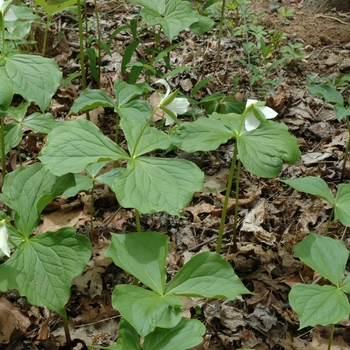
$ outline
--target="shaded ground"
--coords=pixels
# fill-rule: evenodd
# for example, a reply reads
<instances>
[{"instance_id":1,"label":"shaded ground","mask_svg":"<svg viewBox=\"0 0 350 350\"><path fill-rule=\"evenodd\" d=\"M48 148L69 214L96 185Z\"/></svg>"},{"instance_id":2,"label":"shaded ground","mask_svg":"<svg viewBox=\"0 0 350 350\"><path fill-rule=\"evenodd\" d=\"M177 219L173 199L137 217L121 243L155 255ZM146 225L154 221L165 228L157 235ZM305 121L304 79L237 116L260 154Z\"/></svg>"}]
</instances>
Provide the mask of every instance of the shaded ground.
<instances>
[{"instance_id":1,"label":"shaded ground","mask_svg":"<svg viewBox=\"0 0 350 350\"><path fill-rule=\"evenodd\" d=\"M316 278L315 273L304 266L292 253L293 247L310 232L323 233L330 211L329 206L320 200L292 190L275 179L266 180L254 177L243 170L240 186L239 239L239 253L230 251L233 216L231 211L227 221L223 253L247 287L256 294L238 298L234 301L202 300L188 300L186 313L202 320L208 326L204 343L196 349L234 349L238 348L271 349L327 349L328 327L298 330L298 318L288 305L288 292L295 283L310 282ZM297 164L284 167L280 177L320 176L334 189L339 184L340 174L348 133L344 124L337 121L331 106L309 94L305 87L308 75L319 77L340 77L350 72L350 14L333 12L308 16L302 12L302 2L282 1L278 5L296 9L293 16L285 23L267 0L253 3L252 11L265 14L253 24L264 26L265 30L275 29L288 34L287 43L302 43L304 59L292 60L286 65L279 67L262 79L283 79L278 88L270 87L265 91L249 90L249 70L235 59L244 58L242 49L243 37L232 36L228 30L224 31L219 62L215 61L217 44L214 33L197 38L186 32L180 34L178 40L187 42L169 55L174 64L201 67L182 73L179 77L170 80L174 87L179 87L186 95L201 78L208 77L216 78L195 98L199 98L215 93L230 94L241 100L253 97L262 98L265 93L269 105L279 111L278 120L285 122L298 140L302 156ZM111 232L133 232L135 228L133 211L120 208L112 192L106 187L96 187L95 192L95 228L93 234L94 254L85 273L75 279L72 289L72 297L67 308L73 337L88 344L108 346L114 342L118 333L119 314L111 307L111 293L116 284L131 282L130 277L102 256L108 246ZM199 251L214 250L219 224L219 215L227 182L229 162L232 156L233 145L227 144L205 155L202 167L206 174L206 186L217 191L198 193L184 212L187 220L162 214L142 216L143 229L168 233L171 243L167 270L173 275L182 264ZM13 316L22 325L18 330L0 328L5 335L3 349L59 349L65 342L60 318L46 309L29 305L12 290L0 300L4 315ZM89 233L89 194L82 193L75 198L60 198L52 203L43 216L42 232L53 230L64 225L76 225L80 233ZM76 71L76 28L65 30L66 39L57 44L57 37L52 37L52 51L47 55L55 58L63 68L66 75ZM101 87L111 93L114 79L120 76L121 53L131 39L129 33L122 33L116 37L113 59L106 57ZM136 15L128 8L112 2L101 2L101 27L106 38L124 20ZM58 119L64 117L82 88L78 80L66 88L58 91L51 110ZM111 111L100 109L91 112L91 119L108 135L114 138L114 117ZM336 327L334 349L348 349L350 345L348 333L348 321ZM27 133L22 142L22 150L32 155L39 153L44 140ZM330 229L330 235L350 244L350 233L336 222ZM237 25L242 24L233 11L226 14ZM232 92L232 84L236 74L240 79L237 89ZM145 37L141 50L152 44L152 38ZM195 315L193 306L201 306L202 316ZM345 173L345 183L350 181L350 164ZM200 155L191 155L191 160L200 163ZM63 15L61 19L71 25L71 17ZM349 93L344 85L343 94L346 100ZM257 227L253 230L246 228L253 223ZM102 15L111 10L114 15Z\"/></svg>"}]
</instances>

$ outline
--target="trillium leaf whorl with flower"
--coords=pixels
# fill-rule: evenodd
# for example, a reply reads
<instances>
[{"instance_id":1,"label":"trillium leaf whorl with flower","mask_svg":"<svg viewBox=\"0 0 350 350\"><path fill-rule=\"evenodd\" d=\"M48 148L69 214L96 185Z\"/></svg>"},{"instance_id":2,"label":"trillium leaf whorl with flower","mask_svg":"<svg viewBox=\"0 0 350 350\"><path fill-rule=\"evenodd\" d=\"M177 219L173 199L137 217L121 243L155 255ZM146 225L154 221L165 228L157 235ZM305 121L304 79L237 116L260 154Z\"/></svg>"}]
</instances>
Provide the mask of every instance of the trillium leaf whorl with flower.
<instances>
[{"instance_id":1,"label":"trillium leaf whorl with flower","mask_svg":"<svg viewBox=\"0 0 350 350\"><path fill-rule=\"evenodd\" d=\"M177 98L178 90L170 94L171 89L169 83L164 79L160 79L155 82L163 85L166 87L166 93L161 100L158 106L160 108L166 113L166 121L165 125L170 125L174 124L174 122L178 123L177 116L186 113L190 104L186 98Z\"/></svg>"},{"instance_id":2,"label":"trillium leaf whorl with flower","mask_svg":"<svg viewBox=\"0 0 350 350\"><path fill-rule=\"evenodd\" d=\"M245 128L247 131L251 131L259 127L260 123L266 121L266 119L272 119L276 117L278 113L269 107L262 105L266 102L260 102L256 100L252 100L248 99L246 104L246 108L244 113L245 117Z\"/></svg>"}]
</instances>

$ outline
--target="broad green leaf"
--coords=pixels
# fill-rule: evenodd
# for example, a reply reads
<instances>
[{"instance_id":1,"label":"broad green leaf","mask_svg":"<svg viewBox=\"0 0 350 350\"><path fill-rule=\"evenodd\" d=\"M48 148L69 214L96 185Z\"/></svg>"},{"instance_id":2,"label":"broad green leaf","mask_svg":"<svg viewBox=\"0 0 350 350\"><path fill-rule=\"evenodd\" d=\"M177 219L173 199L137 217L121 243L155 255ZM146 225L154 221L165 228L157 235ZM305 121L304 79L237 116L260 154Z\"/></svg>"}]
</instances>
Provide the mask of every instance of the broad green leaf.
<instances>
[{"instance_id":1,"label":"broad green leaf","mask_svg":"<svg viewBox=\"0 0 350 350\"><path fill-rule=\"evenodd\" d=\"M64 306L68 302L71 293L70 289L73 278L81 273L84 269L91 256L92 250L91 245L87 237L81 235L77 235L73 227L66 227L54 232L47 232L43 234L36 235L27 240L23 240L22 244L8 260L0 266L0 275L7 278L0 278L0 290L4 292L10 289L17 289L20 295L26 296L29 303L39 306L45 306L64 316Z\"/></svg>"},{"instance_id":2,"label":"broad green leaf","mask_svg":"<svg viewBox=\"0 0 350 350\"><path fill-rule=\"evenodd\" d=\"M143 91L139 87L134 85L135 84L129 84L120 79L116 79L114 83L114 89L118 105L119 108L127 103L135 97L138 96L142 95Z\"/></svg>"},{"instance_id":3,"label":"broad green leaf","mask_svg":"<svg viewBox=\"0 0 350 350\"><path fill-rule=\"evenodd\" d=\"M203 323L197 320L192 319L182 318L180 322L174 327L170 329L163 329L157 328L151 333L146 336L144 342L143 346L143 350L180 350L189 349L203 342L203 336L206 330L206 329Z\"/></svg>"},{"instance_id":4,"label":"broad green leaf","mask_svg":"<svg viewBox=\"0 0 350 350\"><path fill-rule=\"evenodd\" d=\"M56 175L62 175L68 173L78 173L84 170L88 164L104 161L111 160L125 159L129 158L128 154L114 142L104 135L99 128L89 121L81 119L71 121L64 121L59 123L48 136L46 145L38 158L41 160L50 171Z\"/></svg>"},{"instance_id":5,"label":"broad green leaf","mask_svg":"<svg viewBox=\"0 0 350 350\"><path fill-rule=\"evenodd\" d=\"M163 296L151 291L132 285L117 285L114 290L112 296L112 304L115 309L119 311L122 316L133 326L141 337L144 337L148 334L154 331L156 327L165 328L170 328L174 327L180 322L182 315L182 308L183 304L175 295L167 295Z\"/></svg>"},{"instance_id":6,"label":"broad green leaf","mask_svg":"<svg viewBox=\"0 0 350 350\"><path fill-rule=\"evenodd\" d=\"M342 291L345 293L350 294L350 274L349 274L342 283L341 286Z\"/></svg>"},{"instance_id":7,"label":"broad green leaf","mask_svg":"<svg viewBox=\"0 0 350 350\"><path fill-rule=\"evenodd\" d=\"M98 176L96 179L99 183L108 185L111 189L115 179L123 170L123 168L116 168L108 172Z\"/></svg>"},{"instance_id":8,"label":"broad green leaf","mask_svg":"<svg viewBox=\"0 0 350 350\"><path fill-rule=\"evenodd\" d=\"M165 11L165 0L160 0L156 1L152 0L129 0L130 2L135 3L136 3L145 7L147 7L156 11L160 13L164 13Z\"/></svg>"},{"instance_id":9,"label":"broad green leaf","mask_svg":"<svg viewBox=\"0 0 350 350\"><path fill-rule=\"evenodd\" d=\"M29 102L25 102L15 107L14 106L10 106L7 111L8 112L7 116L11 119L12 119L18 122L22 122L27 112L27 110L31 103Z\"/></svg>"},{"instance_id":10,"label":"broad green leaf","mask_svg":"<svg viewBox=\"0 0 350 350\"><path fill-rule=\"evenodd\" d=\"M130 324L126 319L122 317L120 321L120 323L117 343L111 347L107 348L113 350L141 350L139 336L137 332Z\"/></svg>"},{"instance_id":11,"label":"broad green leaf","mask_svg":"<svg viewBox=\"0 0 350 350\"><path fill-rule=\"evenodd\" d=\"M89 177L81 174L73 174L74 176L75 184L76 185L69 188L61 194L66 197L72 197L80 193L78 192L91 190L93 188L93 184L94 180Z\"/></svg>"},{"instance_id":12,"label":"broad green leaf","mask_svg":"<svg viewBox=\"0 0 350 350\"><path fill-rule=\"evenodd\" d=\"M202 190L204 178L203 172L193 163L183 159L177 159L171 158L167 159L147 157L139 157L128 162L127 166L116 178L113 184L112 188L116 195L120 205L126 208L135 208L141 213L154 213L160 211L165 211L172 215L179 215L179 211L187 205L192 198L194 192Z\"/></svg>"},{"instance_id":13,"label":"broad green leaf","mask_svg":"<svg viewBox=\"0 0 350 350\"><path fill-rule=\"evenodd\" d=\"M154 291L161 295L164 294L166 278L166 272L165 268L166 264L167 248L168 240L167 236L154 232L149 232L145 233L117 234L111 233L112 237L111 243L104 256L112 259L115 264L135 277Z\"/></svg>"},{"instance_id":14,"label":"broad green leaf","mask_svg":"<svg viewBox=\"0 0 350 350\"><path fill-rule=\"evenodd\" d=\"M22 139L22 127L20 124L16 123L12 123L5 125L4 129L5 139L5 154L7 154L12 148L17 147ZM0 152L2 148L1 142L0 145Z\"/></svg>"},{"instance_id":15,"label":"broad green leaf","mask_svg":"<svg viewBox=\"0 0 350 350\"><path fill-rule=\"evenodd\" d=\"M47 113L43 114L38 112L35 112L26 118L24 122L24 125L33 130L34 133L41 133L48 134L56 125L56 121L54 117L51 113Z\"/></svg>"},{"instance_id":16,"label":"broad green leaf","mask_svg":"<svg viewBox=\"0 0 350 350\"><path fill-rule=\"evenodd\" d=\"M235 135L224 125L221 122L203 117L192 123L186 122L180 124L180 128L176 131L169 134L171 143L183 150L190 153L198 151L208 151L217 149L219 145L225 143Z\"/></svg>"},{"instance_id":17,"label":"broad green leaf","mask_svg":"<svg viewBox=\"0 0 350 350\"><path fill-rule=\"evenodd\" d=\"M302 261L318 273L338 287L340 286L343 281L346 263L349 256L349 252L343 241L338 241L331 238L310 233L304 240L296 245L294 249L295 252L300 259Z\"/></svg>"},{"instance_id":18,"label":"broad green leaf","mask_svg":"<svg viewBox=\"0 0 350 350\"><path fill-rule=\"evenodd\" d=\"M350 311L350 307L348 299L341 289L335 288L337 287L327 285L323 286L315 285L298 285L293 287L289 295L290 304L294 311L296 311L299 317L300 323L300 329L309 326L313 327L317 325L325 326L331 324L335 324L348 319Z\"/></svg>"},{"instance_id":19,"label":"broad green leaf","mask_svg":"<svg viewBox=\"0 0 350 350\"><path fill-rule=\"evenodd\" d=\"M334 104L334 111L338 120L340 121L341 120L345 117L348 116L350 116L350 108L345 106L336 104L335 106Z\"/></svg>"},{"instance_id":20,"label":"broad green leaf","mask_svg":"<svg viewBox=\"0 0 350 350\"><path fill-rule=\"evenodd\" d=\"M275 177L280 173L284 161L290 164L296 163L300 156L300 151L298 147L297 139L290 135L287 127L283 124L268 121L266 124L262 124L256 129L252 131L243 133L236 138L240 160L246 169L257 176L269 178Z\"/></svg>"},{"instance_id":21,"label":"broad green leaf","mask_svg":"<svg viewBox=\"0 0 350 350\"><path fill-rule=\"evenodd\" d=\"M0 111L6 112L9 108L11 104L13 97L13 85L11 80L4 75L3 74L2 79L0 86Z\"/></svg>"},{"instance_id":22,"label":"broad green leaf","mask_svg":"<svg viewBox=\"0 0 350 350\"><path fill-rule=\"evenodd\" d=\"M228 113L222 114L224 113L217 113L215 112L210 115L210 119L216 120L222 122L226 127L232 131L234 137L236 138L239 133L241 132L243 121L242 122L242 117L240 114L232 113Z\"/></svg>"},{"instance_id":23,"label":"broad green leaf","mask_svg":"<svg viewBox=\"0 0 350 350\"><path fill-rule=\"evenodd\" d=\"M87 87L74 102L72 107L69 112L69 114L76 114L81 111L85 111L93 109L99 107L109 107L114 109L117 107L115 102L108 94L101 90L92 90Z\"/></svg>"},{"instance_id":24,"label":"broad green leaf","mask_svg":"<svg viewBox=\"0 0 350 350\"><path fill-rule=\"evenodd\" d=\"M88 165L85 169L85 171L88 175L90 177L93 179L95 179L96 178L98 174L101 170L108 162L106 160L105 162L101 162Z\"/></svg>"},{"instance_id":25,"label":"broad green leaf","mask_svg":"<svg viewBox=\"0 0 350 350\"><path fill-rule=\"evenodd\" d=\"M15 93L19 94L28 101L33 101L37 103L43 113L47 107L49 107L52 97L56 91L62 79L62 75L57 64L54 60L34 55L16 54L11 56L6 57L5 65L0 67L0 76L7 76L13 82L13 89Z\"/></svg>"},{"instance_id":26,"label":"broad green leaf","mask_svg":"<svg viewBox=\"0 0 350 350\"><path fill-rule=\"evenodd\" d=\"M120 124L122 129L123 129L127 142L129 153L135 158L143 154L148 153L157 149L162 149L164 150L169 148L171 144L168 135L163 132L156 129L138 121L133 120L129 120L126 118L122 118ZM138 137L143 132L141 138Z\"/></svg>"},{"instance_id":27,"label":"broad green leaf","mask_svg":"<svg viewBox=\"0 0 350 350\"><path fill-rule=\"evenodd\" d=\"M52 0L48 1L44 0L35 0L35 3L42 7L48 15L50 17L51 17L55 14L60 12L77 3L77 0Z\"/></svg>"},{"instance_id":28,"label":"broad green leaf","mask_svg":"<svg viewBox=\"0 0 350 350\"><path fill-rule=\"evenodd\" d=\"M287 184L297 190L303 192L311 194L317 197L325 200L334 206L335 201L329 188L326 182L322 179L317 177L310 176L308 177L290 180L279 180L282 182Z\"/></svg>"},{"instance_id":29,"label":"broad green leaf","mask_svg":"<svg viewBox=\"0 0 350 350\"><path fill-rule=\"evenodd\" d=\"M204 252L196 255L188 262L184 265L166 287L166 293L184 296L189 296L203 298L225 298L233 300L238 294L250 294L249 290L247 290L234 272L230 264L219 255L212 252Z\"/></svg>"},{"instance_id":30,"label":"broad green leaf","mask_svg":"<svg viewBox=\"0 0 350 350\"><path fill-rule=\"evenodd\" d=\"M318 85L307 85L307 89L313 94L319 97L321 97L327 102L343 105L344 103L342 96L336 89L335 87L330 85L325 84L322 84Z\"/></svg>"},{"instance_id":31,"label":"broad green leaf","mask_svg":"<svg viewBox=\"0 0 350 350\"><path fill-rule=\"evenodd\" d=\"M58 178L44 168L43 163L36 163L29 166L21 167L6 175L6 180L3 189L3 193L6 198L6 204L11 208L16 211L15 218L16 227L24 237L29 237L33 230L37 225L40 219L40 213L49 202L57 196L62 194L66 188L71 187L74 183L73 175L71 174Z\"/></svg>"},{"instance_id":32,"label":"broad green leaf","mask_svg":"<svg viewBox=\"0 0 350 350\"><path fill-rule=\"evenodd\" d=\"M138 121L142 123L144 123L148 120L152 113L152 111L151 107L147 101L137 100L132 100L116 110L118 112L122 119L125 118L129 120L133 120Z\"/></svg>"},{"instance_id":33,"label":"broad green leaf","mask_svg":"<svg viewBox=\"0 0 350 350\"><path fill-rule=\"evenodd\" d=\"M171 42L173 37L179 34L182 30L190 27L192 23L196 22L200 19L198 13L194 11L190 2L179 0L169 0L165 6L165 12L157 12L157 8L154 8L154 2L152 2L152 6L148 7L144 7L141 11L141 14L145 21L150 25L156 25L158 24L162 26L164 33ZM139 3L141 1L136 1Z\"/></svg>"},{"instance_id":34,"label":"broad green leaf","mask_svg":"<svg viewBox=\"0 0 350 350\"><path fill-rule=\"evenodd\" d=\"M6 23L5 39L8 40L23 40L29 34L31 27L31 23L34 21L25 21L25 22L18 20L14 20L16 21L11 21Z\"/></svg>"},{"instance_id":35,"label":"broad green leaf","mask_svg":"<svg viewBox=\"0 0 350 350\"><path fill-rule=\"evenodd\" d=\"M340 184L337 192L334 206L335 210L335 220L339 219L339 220L344 226L349 227L350 225L350 185L346 184Z\"/></svg>"},{"instance_id":36,"label":"broad green leaf","mask_svg":"<svg viewBox=\"0 0 350 350\"><path fill-rule=\"evenodd\" d=\"M202 34L208 32L214 26L215 22L210 18L206 16L200 16L197 22L192 23L190 27L190 30L194 33L198 35L198 34Z\"/></svg>"}]
</instances>

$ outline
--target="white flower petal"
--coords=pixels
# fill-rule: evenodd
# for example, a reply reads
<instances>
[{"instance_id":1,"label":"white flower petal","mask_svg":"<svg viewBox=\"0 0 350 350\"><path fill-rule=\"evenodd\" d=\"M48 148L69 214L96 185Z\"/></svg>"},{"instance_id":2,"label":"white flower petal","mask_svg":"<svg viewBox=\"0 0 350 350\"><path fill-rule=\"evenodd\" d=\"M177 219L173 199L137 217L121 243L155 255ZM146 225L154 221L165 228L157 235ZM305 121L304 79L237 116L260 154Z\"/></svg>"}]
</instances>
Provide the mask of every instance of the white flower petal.
<instances>
[{"instance_id":1,"label":"white flower petal","mask_svg":"<svg viewBox=\"0 0 350 350\"><path fill-rule=\"evenodd\" d=\"M173 119L167 114L166 115L166 119L165 126L173 125L175 123Z\"/></svg>"},{"instance_id":2,"label":"white flower petal","mask_svg":"<svg viewBox=\"0 0 350 350\"><path fill-rule=\"evenodd\" d=\"M155 83L164 85L166 88L166 94L164 96L162 100L163 100L169 95L171 90L170 86L166 80L164 79L158 79Z\"/></svg>"},{"instance_id":3,"label":"white flower petal","mask_svg":"<svg viewBox=\"0 0 350 350\"><path fill-rule=\"evenodd\" d=\"M260 124L260 121L255 117L253 112L250 112L245 118L245 128L248 132L249 131L256 129Z\"/></svg>"},{"instance_id":4,"label":"white flower petal","mask_svg":"<svg viewBox=\"0 0 350 350\"><path fill-rule=\"evenodd\" d=\"M6 255L9 257L10 257L10 250L8 244L8 237L7 230L5 225L4 225L0 227L0 251L1 251Z\"/></svg>"},{"instance_id":5,"label":"white flower petal","mask_svg":"<svg viewBox=\"0 0 350 350\"><path fill-rule=\"evenodd\" d=\"M6 22L7 21L13 21L17 20L17 17L12 9L9 9L6 13L4 18ZM0 5L1 7L1 3Z\"/></svg>"},{"instance_id":6,"label":"white flower petal","mask_svg":"<svg viewBox=\"0 0 350 350\"><path fill-rule=\"evenodd\" d=\"M259 101L257 100L248 99L246 103L246 108L247 108L251 105Z\"/></svg>"},{"instance_id":7,"label":"white flower petal","mask_svg":"<svg viewBox=\"0 0 350 350\"><path fill-rule=\"evenodd\" d=\"M178 113L180 115L186 113L190 104L186 98L175 98L171 103L166 106L166 108L173 112L177 117Z\"/></svg>"},{"instance_id":8,"label":"white flower petal","mask_svg":"<svg viewBox=\"0 0 350 350\"><path fill-rule=\"evenodd\" d=\"M258 107L264 115L266 119L271 119L275 118L278 114L278 113L274 111L274 110L269 107L265 106L261 107Z\"/></svg>"}]
</instances>

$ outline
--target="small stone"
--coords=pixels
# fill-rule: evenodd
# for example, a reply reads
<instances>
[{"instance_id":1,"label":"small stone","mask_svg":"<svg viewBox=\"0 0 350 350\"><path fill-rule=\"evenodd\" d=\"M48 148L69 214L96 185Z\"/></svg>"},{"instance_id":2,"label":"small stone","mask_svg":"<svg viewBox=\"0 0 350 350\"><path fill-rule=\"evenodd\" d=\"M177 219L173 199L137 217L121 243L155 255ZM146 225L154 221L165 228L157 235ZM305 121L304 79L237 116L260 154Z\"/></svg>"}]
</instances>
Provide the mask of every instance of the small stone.
<instances>
[{"instance_id":1,"label":"small stone","mask_svg":"<svg viewBox=\"0 0 350 350\"><path fill-rule=\"evenodd\" d=\"M349 72L350 70L350 59L343 59L340 64L339 69L342 72Z\"/></svg>"},{"instance_id":2,"label":"small stone","mask_svg":"<svg viewBox=\"0 0 350 350\"><path fill-rule=\"evenodd\" d=\"M338 54L343 55L348 55L350 52L350 50L342 50L338 52L340 53Z\"/></svg>"},{"instance_id":3,"label":"small stone","mask_svg":"<svg viewBox=\"0 0 350 350\"><path fill-rule=\"evenodd\" d=\"M330 55L325 62L324 62L326 66L331 67L335 65L339 62L339 58L337 54L331 53Z\"/></svg>"}]
</instances>

